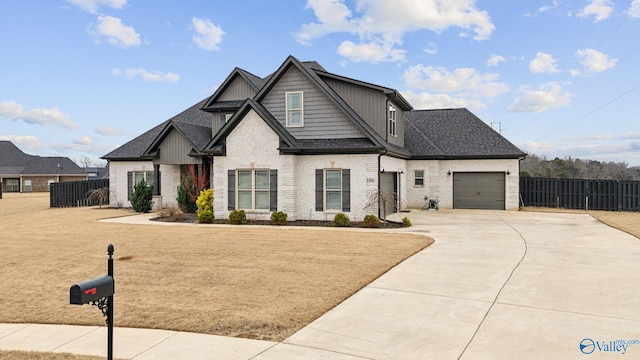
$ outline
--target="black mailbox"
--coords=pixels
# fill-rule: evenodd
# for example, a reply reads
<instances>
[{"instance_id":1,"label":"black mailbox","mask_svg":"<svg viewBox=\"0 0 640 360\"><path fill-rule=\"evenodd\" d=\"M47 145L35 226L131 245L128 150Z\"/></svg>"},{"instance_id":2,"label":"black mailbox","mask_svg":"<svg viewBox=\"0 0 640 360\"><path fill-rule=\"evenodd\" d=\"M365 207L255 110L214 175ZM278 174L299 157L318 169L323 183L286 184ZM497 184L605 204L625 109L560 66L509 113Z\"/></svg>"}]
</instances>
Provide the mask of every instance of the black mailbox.
<instances>
[{"instance_id":1,"label":"black mailbox","mask_svg":"<svg viewBox=\"0 0 640 360\"><path fill-rule=\"evenodd\" d=\"M96 301L102 298L112 296L115 292L113 276L105 276L93 279L71 286L70 291L70 304L76 304L80 305L89 303L92 301Z\"/></svg>"}]
</instances>

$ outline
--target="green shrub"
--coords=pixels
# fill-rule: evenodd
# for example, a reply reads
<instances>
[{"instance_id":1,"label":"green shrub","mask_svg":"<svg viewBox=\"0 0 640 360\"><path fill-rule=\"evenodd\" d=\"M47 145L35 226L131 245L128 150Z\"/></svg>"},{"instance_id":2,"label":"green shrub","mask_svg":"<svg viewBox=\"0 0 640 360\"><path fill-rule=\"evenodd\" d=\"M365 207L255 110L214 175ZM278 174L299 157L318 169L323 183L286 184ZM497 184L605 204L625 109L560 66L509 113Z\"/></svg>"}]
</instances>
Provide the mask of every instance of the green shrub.
<instances>
[{"instance_id":1,"label":"green shrub","mask_svg":"<svg viewBox=\"0 0 640 360\"><path fill-rule=\"evenodd\" d=\"M371 228L376 228L380 226L380 221L377 216L370 214L366 215L365 216L363 222L366 227Z\"/></svg>"},{"instance_id":2,"label":"green shrub","mask_svg":"<svg viewBox=\"0 0 640 360\"><path fill-rule=\"evenodd\" d=\"M237 225L246 223L246 214L244 210L234 210L230 213L229 218L229 223L232 224L237 224Z\"/></svg>"},{"instance_id":3,"label":"green shrub","mask_svg":"<svg viewBox=\"0 0 640 360\"><path fill-rule=\"evenodd\" d=\"M137 212L147 213L151 211L152 207L153 197L153 185L147 185L144 179L139 182L135 184L132 192L130 201L132 206L133 210Z\"/></svg>"},{"instance_id":4,"label":"green shrub","mask_svg":"<svg viewBox=\"0 0 640 360\"><path fill-rule=\"evenodd\" d=\"M276 212L272 212L271 216L270 221L272 225L284 225L286 222L288 214L281 211L274 211Z\"/></svg>"},{"instance_id":5,"label":"green shrub","mask_svg":"<svg viewBox=\"0 0 640 360\"><path fill-rule=\"evenodd\" d=\"M184 183L180 183L180 184L177 188L177 198L176 198L179 208L184 212L192 213L196 212L197 208L196 203L192 201L189 197L186 189Z\"/></svg>"},{"instance_id":6,"label":"green shrub","mask_svg":"<svg viewBox=\"0 0 640 360\"><path fill-rule=\"evenodd\" d=\"M349 217L345 214L343 213L339 213L334 216L333 223L334 226L343 227L349 225L350 221Z\"/></svg>"},{"instance_id":7,"label":"green shrub","mask_svg":"<svg viewBox=\"0 0 640 360\"><path fill-rule=\"evenodd\" d=\"M402 220L403 227L408 227L412 226L412 224L409 218L408 217L404 217Z\"/></svg>"},{"instance_id":8,"label":"green shrub","mask_svg":"<svg viewBox=\"0 0 640 360\"><path fill-rule=\"evenodd\" d=\"M213 189L206 189L201 191L198 197L196 202L197 208L196 212L199 223L212 223L214 218L213 207Z\"/></svg>"}]
</instances>

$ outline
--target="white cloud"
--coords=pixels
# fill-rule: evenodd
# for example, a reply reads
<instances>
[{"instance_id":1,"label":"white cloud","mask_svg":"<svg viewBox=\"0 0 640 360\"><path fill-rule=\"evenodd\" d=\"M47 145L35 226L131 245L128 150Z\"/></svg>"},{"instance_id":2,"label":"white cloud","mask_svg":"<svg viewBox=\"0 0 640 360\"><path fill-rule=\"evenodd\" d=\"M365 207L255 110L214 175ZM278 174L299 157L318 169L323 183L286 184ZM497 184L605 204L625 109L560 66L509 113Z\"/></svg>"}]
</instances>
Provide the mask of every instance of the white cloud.
<instances>
[{"instance_id":1,"label":"white cloud","mask_svg":"<svg viewBox=\"0 0 640 360\"><path fill-rule=\"evenodd\" d=\"M121 19L109 16L98 16L98 24L94 28L91 24L89 28L89 33L93 35L105 36L109 44L123 48L135 47L141 44L140 36L133 27L125 25L122 23Z\"/></svg>"},{"instance_id":2,"label":"white cloud","mask_svg":"<svg viewBox=\"0 0 640 360\"><path fill-rule=\"evenodd\" d=\"M496 66L506 61L504 57L499 55L494 54L493 53L487 61L487 66L491 67Z\"/></svg>"},{"instance_id":3,"label":"white cloud","mask_svg":"<svg viewBox=\"0 0 640 360\"><path fill-rule=\"evenodd\" d=\"M395 62L404 60L405 50L394 49L391 44L364 43L356 44L350 41L343 41L338 48L338 53L343 56L348 58L355 62L359 62L368 61L373 63L384 62Z\"/></svg>"},{"instance_id":4,"label":"white cloud","mask_svg":"<svg viewBox=\"0 0 640 360\"><path fill-rule=\"evenodd\" d=\"M544 5L538 8L536 12L532 13L527 13L523 15L526 17L531 17L536 16L540 13L543 13L551 10L556 8L560 5L560 1L556 0L553 0L552 4L548 5Z\"/></svg>"},{"instance_id":5,"label":"white cloud","mask_svg":"<svg viewBox=\"0 0 640 360\"><path fill-rule=\"evenodd\" d=\"M597 22L608 19L613 11L613 6L611 0L592 0L590 4L585 7L577 13L577 16L583 18L587 18L594 15L594 22Z\"/></svg>"},{"instance_id":6,"label":"white cloud","mask_svg":"<svg viewBox=\"0 0 640 360\"><path fill-rule=\"evenodd\" d=\"M636 18L640 18L640 0L633 0L629 6L627 13L628 17L633 19Z\"/></svg>"},{"instance_id":7,"label":"white cloud","mask_svg":"<svg viewBox=\"0 0 640 360\"><path fill-rule=\"evenodd\" d=\"M443 67L417 65L411 67L404 72L403 78L407 86L414 89L426 89L437 92L450 93L456 93L458 97L492 98L509 91L509 87L505 84L497 81L500 75L493 73L487 73L483 74L479 73L473 68L460 68L450 71Z\"/></svg>"},{"instance_id":8,"label":"white cloud","mask_svg":"<svg viewBox=\"0 0 640 360\"><path fill-rule=\"evenodd\" d=\"M128 0L66 0L70 3L75 5L88 12L93 13L97 13L98 9L102 6L106 6L115 9L122 9L126 4Z\"/></svg>"},{"instance_id":9,"label":"white cloud","mask_svg":"<svg viewBox=\"0 0 640 360\"><path fill-rule=\"evenodd\" d=\"M485 109L486 105L482 101L466 98L457 97L446 94L433 94L426 92L422 92L418 93L410 90L402 91L402 96L410 102L416 109L436 109L459 108L468 108L474 111Z\"/></svg>"},{"instance_id":10,"label":"white cloud","mask_svg":"<svg viewBox=\"0 0 640 360\"><path fill-rule=\"evenodd\" d=\"M0 135L0 140L6 140L10 141L15 144L19 148L24 151L25 150L35 151L40 150L44 148L44 146L38 137L34 136L12 135Z\"/></svg>"},{"instance_id":11,"label":"white cloud","mask_svg":"<svg viewBox=\"0 0 640 360\"><path fill-rule=\"evenodd\" d=\"M430 41L424 49L424 52L428 54L433 55L438 53L438 45L435 43L431 42Z\"/></svg>"},{"instance_id":12,"label":"white cloud","mask_svg":"<svg viewBox=\"0 0 640 360\"><path fill-rule=\"evenodd\" d=\"M83 145L87 146L92 144L92 140L89 137L85 136L81 136L81 137L73 139L72 142L74 144L79 145Z\"/></svg>"},{"instance_id":13,"label":"white cloud","mask_svg":"<svg viewBox=\"0 0 640 360\"><path fill-rule=\"evenodd\" d=\"M132 79L137 76L141 78L146 82L176 82L180 79L180 75L169 72L164 73L157 71L152 73L144 69L140 68L130 69L126 69L122 70L118 68L115 68L111 70L113 75L120 76L126 79Z\"/></svg>"},{"instance_id":14,"label":"white cloud","mask_svg":"<svg viewBox=\"0 0 640 360\"><path fill-rule=\"evenodd\" d=\"M23 105L13 101L6 101L1 103L0 104L0 117L4 117L13 120L21 120L27 123L37 125L48 125L64 127L64 128L71 129L77 128L77 125L70 121L67 115L65 114L57 108L37 108L29 110L25 110Z\"/></svg>"},{"instance_id":15,"label":"white cloud","mask_svg":"<svg viewBox=\"0 0 640 360\"><path fill-rule=\"evenodd\" d=\"M108 125L98 125L94 130L97 134L105 136L112 136L125 135L123 134L125 133L118 129Z\"/></svg>"},{"instance_id":16,"label":"white cloud","mask_svg":"<svg viewBox=\"0 0 640 360\"><path fill-rule=\"evenodd\" d=\"M522 94L522 96L515 99L511 106L506 110L509 112L530 112L539 113L550 109L571 105L571 98L575 95L568 92L563 92L561 85L556 82L548 82L534 89L529 86L521 86L519 90Z\"/></svg>"},{"instance_id":17,"label":"white cloud","mask_svg":"<svg viewBox=\"0 0 640 360\"><path fill-rule=\"evenodd\" d=\"M346 5L345 0L307 0L307 7L313 10L318 21L303 25L295 35L298 42L305 44L310 44L312 40L319 38L328 34L345 32L358 36L360 44L356 45L353 41L343 42L341 46L346 46L365 49L374 45L378 48L396 50L395 54L385 58L400 61L405 58L397 56L401 49L394 49L395 45L401 44L404 33L427 30L439 33L449 28L454 27L473 32L474 40L484 40L489 38L494 31L495 27L486 11L478 10L475 5L475 0L458 0L454 1L436 0L409 0L399 1L377 0L357 0L354 7L358 14L354 15L351 9ZM378 62L381 55L373 51L371 61ZM365 61L362 56L363 51L355 52L357 61ZM464 32L461 36L466 36L468 32Z\"/></svg>"},{"instance_id":18,"label":"white cloud","mask_svg":"<svg viewBox=\"0 0 640 360\"><path fill-rule=\"evenodd\" d=\"M554 73L558 73L559 71L557 67L556 60L552 55L542 52L538 52L535 59L531 60L530 65L529 63L529 68L532 73L546 73L550 74Z\"/></svg>"},{"instance_id":19,"label":"white cloud","mask_svg":"<svg viewBox=\"0 0 640 360\"><path fill-rule=\"evenodd\" d=\"M576 51L576 56L581 59L580 63L590 72L594 73L598 73L606 71L614 67L619 60L615 58L611 58L607 55L601 52L594 49L584 49Z\"/></svg>"},{"instance_id":20,"label":"white cloud","mask_svg":"<svg viewBox=\"0 0 640 360\"><path fill-rule=\"evenodd\" d=\"M219 50L220 43L222 42L222 38L225 33L220 27L212 23L211 21L194 17L192 19L192 23L194 27L195 33L192 38L196 45L202 49L209 51L215 51Z\"/></svg>"}]
</instances>

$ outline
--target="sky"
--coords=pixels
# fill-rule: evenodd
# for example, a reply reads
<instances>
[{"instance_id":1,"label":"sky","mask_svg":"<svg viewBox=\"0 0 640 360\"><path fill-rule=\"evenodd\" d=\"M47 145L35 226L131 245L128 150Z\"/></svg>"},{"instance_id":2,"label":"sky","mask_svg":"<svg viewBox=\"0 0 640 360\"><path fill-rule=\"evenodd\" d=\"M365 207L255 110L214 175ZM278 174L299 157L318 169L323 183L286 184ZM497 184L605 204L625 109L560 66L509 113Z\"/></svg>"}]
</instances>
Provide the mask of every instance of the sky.
<instances>
[{"instance_id":1,"label":"sky","mask_svg":"<svg viewBox=\"0 0 640 360\"><path fill-rule=\"evenodd\" d=\"M567 157L640 164L640 0L540 0L518 1L431 0L187 0L181 1L119 0L0 1L0 140L11 140L26 153L43 156L67 156L76 161L101 162L100 157L212 94L236 66L262 77L272 74L290 54L302 61L317 61L329 72L399 90L415 109L467 108L525 152L553 159Z\"/></svg>"}]
</instances>

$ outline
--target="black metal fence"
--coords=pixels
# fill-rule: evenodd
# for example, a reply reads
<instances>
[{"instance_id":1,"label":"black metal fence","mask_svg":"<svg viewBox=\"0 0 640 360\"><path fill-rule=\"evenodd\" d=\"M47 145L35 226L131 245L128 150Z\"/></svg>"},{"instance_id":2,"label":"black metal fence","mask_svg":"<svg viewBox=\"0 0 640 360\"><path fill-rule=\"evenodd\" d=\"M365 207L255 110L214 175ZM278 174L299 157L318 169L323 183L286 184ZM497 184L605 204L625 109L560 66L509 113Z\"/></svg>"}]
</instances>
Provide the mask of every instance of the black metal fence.
<instances>
[{"instance_id":1,"label":"black metal fence","mask_svg":"<svg viewBox=\"0 0 640 360\"><path fill-rule=\"evenodd\" d=\"M62 182L52 183L50 186L50 207L68 207L91 206L95 206L100 204L100 196L89 196L93 190L96 190L106 188L106 199L103 199L103 205L107 205L109 202L108 194L109 184L109 179L99 179L97 180L89 180L66 182Z\"/></svg>"},{"instance_id":2,"label":"black metal fence","mask_svg":"<svg viewBox=\"0 0 640 360\"><path fill-rule=\"evenodd\" d=\"M640 212L640 181L599 180L581 179L563 179L520 177L520 197L522 206L529 206L592 210L625 211Z\"/></svg>"}]
</instances>

